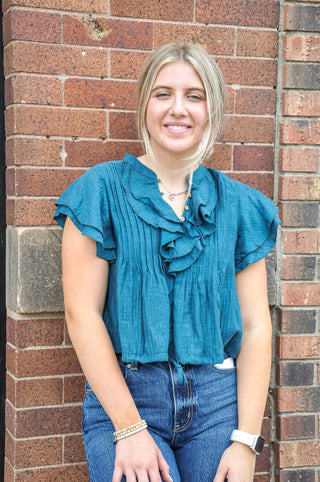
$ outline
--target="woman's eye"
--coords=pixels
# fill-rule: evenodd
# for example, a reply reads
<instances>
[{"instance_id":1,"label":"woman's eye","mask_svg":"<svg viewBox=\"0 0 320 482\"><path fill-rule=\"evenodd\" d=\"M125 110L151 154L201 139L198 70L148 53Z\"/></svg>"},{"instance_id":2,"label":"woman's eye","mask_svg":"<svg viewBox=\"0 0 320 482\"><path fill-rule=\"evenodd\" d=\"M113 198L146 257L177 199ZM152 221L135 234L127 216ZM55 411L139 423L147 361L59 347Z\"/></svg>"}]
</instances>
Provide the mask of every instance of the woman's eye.
<instances>
[{"instance_id":1,"label":"woman's eye","mask_svg":"<svg viewBox=\"0 0 320 482\"><path fill-rule=\"evenodd\" d=\"M156 94L156 98L166 98L170 95L166 92L160 92Z\"/></svg>"},{"instance_id":2,"label":"woman's eye","mask_svg":"<svg viewBox=\"0 0 320 482\"><path fill-rule=\"evenodd\" d=\"M187 97L191 100L194 101L201 101L203 100L201 96L196 94L191 94Z\"/></svg>"}]
</instances>

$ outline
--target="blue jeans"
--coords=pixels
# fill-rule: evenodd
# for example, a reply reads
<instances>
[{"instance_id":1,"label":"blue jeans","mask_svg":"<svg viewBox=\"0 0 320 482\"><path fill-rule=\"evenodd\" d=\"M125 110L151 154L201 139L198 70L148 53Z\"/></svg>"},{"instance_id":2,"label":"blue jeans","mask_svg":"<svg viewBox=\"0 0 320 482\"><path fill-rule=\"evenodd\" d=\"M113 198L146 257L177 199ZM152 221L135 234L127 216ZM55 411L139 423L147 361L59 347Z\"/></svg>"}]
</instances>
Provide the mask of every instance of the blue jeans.
<instances>
[{"instance_id":1,"label":"blue jeans","mask_svg":"<svg viewBox=\"0 0 320 482\"><path fill-rule=\"evenodd\" d=\"M184 371L188 384L179 381L176 367L169 362L160 362L144 364L120 362L122 372L141 416L147 422L149 431L155 440L170 468L170 474L174 482L213 482L221 456L230 443L229 439L233 429L237 428L237 404L235 368L222 369L212 365L184 365ZM112 482L115 457L115 447L113 443L114 426L87 382L83 408L83 435L90 480L96 482Z\"/></svg>"}]
</instances>

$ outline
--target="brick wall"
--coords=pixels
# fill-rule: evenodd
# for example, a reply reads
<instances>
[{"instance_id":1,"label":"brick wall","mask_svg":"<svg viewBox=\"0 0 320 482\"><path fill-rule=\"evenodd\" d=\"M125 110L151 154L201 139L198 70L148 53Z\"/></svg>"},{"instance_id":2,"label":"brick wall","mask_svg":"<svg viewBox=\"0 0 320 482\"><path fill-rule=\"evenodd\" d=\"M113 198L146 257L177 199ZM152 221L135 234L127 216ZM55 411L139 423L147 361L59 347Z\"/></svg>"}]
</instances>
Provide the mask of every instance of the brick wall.
<instances>
[{"instance_id":1,"label":"brick wall","mask_svg":"<svg viewBox=\"0 0 320 482\"><path fill-rule=\"evenodd\" d=\"M298 481L313 482L319 481L320 451L319 431L320 387L319 360L320 356L319 315L320 296L319 269L320 236L319 227L319 210L320 188L319 165L320 127L319 121L320 109L320 47L319 2L287 2L282 7L279 57L280 63L279 90L282 96L279 108L279 204L282 221L282 243L279 249L279 271L281 275L279 286L279 319L276 343L276 385L275 393L276 423L275 463L277 468L276 482Z\"/></svg>"},{"instance_id":2,"label":"brick wall","mask_svg":"<svg viewBox=\"0 0 320 482\"><path fill-rule=\"evenodd\" d=\"M7 211L8 232L7 335L6 481L88 481L81 438L81 403L83 391L83 378L64 325L59 256L61 231L52 221L54 201L69 184L91 165L122 157L127 150L136 156L141 153L134 121L136 79L140 66L151 50L168 41L199 40L213 54L221 67L230 92L230 107L224 131L208 164L272 196L279 177L279 195L284 226L283 247L279 245L278 260L280 264L283 250L281 315L278 327L276 397L268 402L263 428L268 446L257 462L256 482L274 480L275 463L279 481L316 482L316 457L297 458L296 453L319 454L318 421L316 414L320 399L316 361L319 356L319 340L316 336L316 306L319 302L316 261L319 250L318 212L319 186L318 168L319 120L310 118L319 112L319 94L309 89L319 88L319 76L315 61L319 59L319 42L314 33L319 26L311 9L318 9L317 5L289 2L283 5L274 0L227 0L220 2L205 0L91 0L3 0L6 113ZM278 24L284 19L283 60L280 66L284 94L276 99L278 68ZM271 417L274 408L278 414L275 451L270 448ZM276 304L276 286L270 287L270 303ZM280 175L274 179L274 160L279 158ZM311 467L302 472L295 470L294 466ZM281 139L278 134L278 116L281 124Z\"/></svg>"}]
</instances>

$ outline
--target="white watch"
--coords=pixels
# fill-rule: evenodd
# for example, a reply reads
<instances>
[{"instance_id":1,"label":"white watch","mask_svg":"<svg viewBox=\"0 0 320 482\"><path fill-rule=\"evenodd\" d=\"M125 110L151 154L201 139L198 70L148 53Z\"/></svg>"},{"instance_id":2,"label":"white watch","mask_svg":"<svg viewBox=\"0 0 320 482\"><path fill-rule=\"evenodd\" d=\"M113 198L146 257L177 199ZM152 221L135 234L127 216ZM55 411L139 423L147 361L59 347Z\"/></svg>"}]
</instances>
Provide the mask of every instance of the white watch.
<instances>
[{"instance_id":1,"label":"white watch","mask_svg":"<svg viewBox=\"0 0 320 482\"><path fill-rule=\"evenodd\" d=\"M265 442L263 438L259 435L253 435L243 431L239 430L233 430L230 439L233 442L239 442L248 446L257 454L261 453Z\"/></svg>"}]
</instances>

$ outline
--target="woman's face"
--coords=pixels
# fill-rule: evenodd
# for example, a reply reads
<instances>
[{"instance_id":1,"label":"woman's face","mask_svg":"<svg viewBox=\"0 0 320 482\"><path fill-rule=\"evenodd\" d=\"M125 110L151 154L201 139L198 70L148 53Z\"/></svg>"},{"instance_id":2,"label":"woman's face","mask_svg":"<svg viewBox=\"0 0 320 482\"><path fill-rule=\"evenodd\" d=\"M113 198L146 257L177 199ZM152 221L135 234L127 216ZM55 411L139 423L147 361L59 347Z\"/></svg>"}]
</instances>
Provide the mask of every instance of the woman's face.
<instances>
[{"instance_id":1,"label":"woman's face","mask_svg":"<svg viewBox=\"0 0 320 482\"><path fill-rule=\"evenodd\" d=\"M200 78L191 65L183 62L175 62L165 65L160 71L152 88L146 111L146 123L150 138L151 147L155 158L160 160L164 156L170 155L175 157L186 158L195 152L201 140L207 124L207 110L205 89Z\"/></svg>"}]
</instances>

